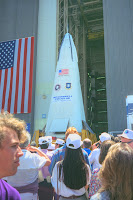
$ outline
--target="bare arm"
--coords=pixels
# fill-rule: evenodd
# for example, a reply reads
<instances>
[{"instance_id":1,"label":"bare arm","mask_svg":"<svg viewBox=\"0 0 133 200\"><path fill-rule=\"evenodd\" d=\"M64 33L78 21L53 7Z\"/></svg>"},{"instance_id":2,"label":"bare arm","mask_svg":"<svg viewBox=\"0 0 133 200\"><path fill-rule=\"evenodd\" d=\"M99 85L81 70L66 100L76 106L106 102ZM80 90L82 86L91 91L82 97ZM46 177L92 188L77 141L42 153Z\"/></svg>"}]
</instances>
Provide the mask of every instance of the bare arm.
<instances>
[{"instance_id":1,"label":"bare arm","mask_svg":"<svg viewBox=\"0 0 133 200\"><path fill-rule=\"evenodd\" d=\"M99 148L100 148L100 146L101 142L99 141L95 143L92 145L92 150Z\"/></svg>"},{"instance_id":2,"label":"bare arm","mask_svg":"<svg viewBox=\"0 0 133 200\"><path fill-rule=\"evenodd\" d=\"M48 156L36 147L30 146L26 149L33 152L37 152L39 156L44 157L46 160L45 166L49 166L51 163L51 161Z\"/></svg>"},{"instance_id":3,"label":"bare arm","mask_svg":"<svg viewBox=\"0 0 133 200\"><path fill-rule=\"evenodd\" d=\"M87 191L89 187L89 185L86 185L85 188Z\"/></svg>"}]
</instances>

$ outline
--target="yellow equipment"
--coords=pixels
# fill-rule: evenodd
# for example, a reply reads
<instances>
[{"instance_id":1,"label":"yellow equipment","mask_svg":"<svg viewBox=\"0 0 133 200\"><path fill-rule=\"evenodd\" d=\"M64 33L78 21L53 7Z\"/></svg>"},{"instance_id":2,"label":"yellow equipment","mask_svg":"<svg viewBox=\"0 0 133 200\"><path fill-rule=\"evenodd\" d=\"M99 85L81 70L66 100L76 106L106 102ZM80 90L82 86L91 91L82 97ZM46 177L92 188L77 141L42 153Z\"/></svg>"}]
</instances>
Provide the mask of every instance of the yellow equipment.
<instances>
[{"instance_id":1,"label":"yellow equipment","mask_svg":"<svg viewBox=\"0 0 133 200\"><path fill-rule=\"evenodd\" d=\"M82 129L82 132L78 134L81 136L82 140L86 139L84 138L89 138L92 142L92 144L96 142L97 142L96 134L92 134L92 133L86 130ZM35 138L36 145L38 148L39 144L38 146L38 141L39 137L45 136L44 135L44 133L40 130L36 130L38 131L35 131L31 140L31 143Z\"/></svg>"},{"instance_id":2,"label":"yellow equipment","mask_svg":"<svg viewBox=\"0 0 133 200\"><path fill-rule=\"evenodd\" d=\"M35 131L31 140L31 143L34 139L35 138L36 145L38 148L39 144L38 146L38 141L39 137L45 136L44 135L44 133L39 130Z\"/></svg>"},{"instance_id":3,"label":"yellow equipment","mask_svg":"<svg viewBox=\"0 0 133 200\"><path fill-rule=\"evenodd\" d=\"M82 129L82 133L81 131L80 135L83 141L85 138L89 138L92 142L92 144L96 142L97 142L96 134L95 133L93 134L87 130Z\"/></svg>"}]
</instances>

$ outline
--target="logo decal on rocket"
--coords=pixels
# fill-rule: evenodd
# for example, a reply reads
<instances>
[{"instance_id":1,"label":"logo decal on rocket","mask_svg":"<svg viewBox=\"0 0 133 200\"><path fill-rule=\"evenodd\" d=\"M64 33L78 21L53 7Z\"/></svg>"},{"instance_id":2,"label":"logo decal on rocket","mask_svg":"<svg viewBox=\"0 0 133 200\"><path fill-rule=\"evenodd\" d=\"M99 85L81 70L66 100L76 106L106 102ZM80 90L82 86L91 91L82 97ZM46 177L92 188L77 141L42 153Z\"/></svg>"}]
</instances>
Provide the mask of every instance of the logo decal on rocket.
<instances>
[{"instance_id":1,"label":"logo decal on rocket","mask_svg":"<svg viewBox=\"0 0 133 200\"><path fill-rule=\"evenodd\" d=\"M55 87L56 92L57 91L60 90L61 87L58 83Z\"/></svg>"},{"instance_id":2,"label":"logo decal on rocket","mask_svg":"<svg viewBox=\"0 0 133 200\"><path fill-rule=\"evenodd\" d=\"M64 96L65 95L61 96L53 96L53 102L56 102L59 101L57 102L62 101L71 101L72 99L72 95L68 95Z\"/></svg>"},{"instance_id":3,"label":"logo decal on rocket","mask_svg":"<svg viewBox=\"0 0 133 200\"><path fill-rule=\"evenodd\" d=\"M66 87L64 88L68 89L71 89L71 83L66 83Z\"/></svg>"},{"instance_id":4,"label":"logo decal on rocket","mask_svg":"<svg viewBox=\"0 0 133 200\"><path fill-rule=\"evenodd\" d=\"M59 72L59 76L66 75L70 74L69 73L69 69L61 69L57 72Z\"/></svg>"}]
</instances>

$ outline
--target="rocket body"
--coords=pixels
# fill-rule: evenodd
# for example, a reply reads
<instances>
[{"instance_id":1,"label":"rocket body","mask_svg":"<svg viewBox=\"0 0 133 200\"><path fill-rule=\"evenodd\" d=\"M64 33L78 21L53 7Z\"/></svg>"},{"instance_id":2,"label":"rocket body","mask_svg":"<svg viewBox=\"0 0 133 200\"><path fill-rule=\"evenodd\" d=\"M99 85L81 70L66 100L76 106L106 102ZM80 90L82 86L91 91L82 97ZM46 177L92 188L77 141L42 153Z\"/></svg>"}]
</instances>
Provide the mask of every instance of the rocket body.
<instances>
[{"instance_id":1,"label":"rocket body","mask_svg":"<svg viewBox=\"0 0 133 200\"><path fill-rule=\"evenodd\" d=\"M46 131L46 135L53 135L53 133L60 132L65 132L68 127L74 126L78 131L79 132L81 132L82 128L82 120L86 121L85 120L85 116L83 102L81 88L80 83L80 79L78 65L78 61L76 49L72 37L69 33L66 33L62 42L60 49L55 75L54 85L53 88L51 100L48 116L47 123L45 131Z\"/></svg>"}]
</instances>

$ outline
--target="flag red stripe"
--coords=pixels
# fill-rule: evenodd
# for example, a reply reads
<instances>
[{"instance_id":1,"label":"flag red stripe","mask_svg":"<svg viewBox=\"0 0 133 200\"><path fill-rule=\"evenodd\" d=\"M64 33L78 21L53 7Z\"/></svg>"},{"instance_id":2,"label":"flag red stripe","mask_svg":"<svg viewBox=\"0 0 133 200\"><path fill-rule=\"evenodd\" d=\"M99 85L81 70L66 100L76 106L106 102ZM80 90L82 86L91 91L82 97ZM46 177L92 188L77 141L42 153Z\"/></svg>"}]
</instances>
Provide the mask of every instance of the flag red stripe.
<instances>
[{"instance_id":1,"label":"flag red stripe","mask_svg":"<svg viewBox=\"0 0 133 200\"><path fill-rule=\"evenodd\" d=\"M11 72L10 85L9 93L8 102L8 107L7 108L8 112L10 112L11 102L12 89L13 75L13 67L11 68Z\"/></svg>"},{"instance_id":2,"label":"flag red stripe","mask_svg":"<svg viewBox=\"0 0 133 200\"><path fill-rule=\"evenodd\" d=\"M24 113L24 105L25 91L25 87L26 73L26 68L27 54L27 48L28 38L25 38L25 44L24 51L24 55L23 70L23 79L22 88L22 92L21 107L21 113Z\"/></svg>"},{"instance_id":3,"label":"flag red stripe","mask_svg":"<svg viewBox=\"0 0 133 200\"><path fill-rule=\"evenodd\" d=\"M31 112L32 100L32 96L33 68L34 45L34 37L30 37L32 38L26 38L17 40L17 44L16 42L17 47L17 51L15 54L15 51L13 52L15 57L14 58L15 66L11 67L10 72L10 79L8 79L9 71L9 69L4 69L0 70L0 88L2 84L2 87L3 91L0 92L4 94L0 94L2 98L0 104L1 102L1 105L0 110L4 110L5 105L7 105L7 111L15 114L19 112L22 113L29 113ZM23 65L23 69L20 69L21 56L23 56ZM22 41L24 40L24 52L21 52L22 45ZM7 86L9 86L9 91L8 98L6 98ZM31 44L29 49L28 47L28 40L31 39ZM22 70L23 71L22 76L20 76L20 70ZM30 60L30 64L28 61L28 67L27 64L27 59ZM26 53L29 53L30 58L28 59L28 54ZM20 100L19 96L17 95L22 95ZM6 71L5 72L4 74L2 70ZM28 78L27 75L27 69L28 71ZM17 101L21 101L21 104ZM29 85L25 85L28 80L27 84ZM5 76L2 78L3 74ZM15 67L16 69L13 68ZM15 74L13 73L16 72ZM29 95L27 96L24 95Z\"/></svg>"},{"instance_id":4,"label":"flag red stripe","mask_svg":"<svg viewBox=\"0 0 133 200\"><path fill-rule=\"evenodd\" d=\"M29 89L28 104L28 113L32 112L31 111L31 107L32 101L31 102L32 98L32 87L33 73L33 63L34 49L34 37L31 37L31 48L30 63L30 70L29 85Z\"/></svg>"},{"instance_id":5,"label":"flag red stripe","mask_svg":"<svg viewBox=\"0 0 133 200\"><path fill-rule=\"evenodd\" d=\"M22 39L19 39L18 52L17 65L16 80L16 88L15 95L14 110L14 114L18 113L17 112L17 107L18 97L18 93L19 79L19 73L20 63L20 59L21 47Z\"/></svg>"},{"instance_id":6,"label":"flag red stripe","mask_svg":"<svg viewBox=\"0 0 133 200\"><path fill-rule=\"evenodd\" d=\"M4 111L5 99L6 91L7 83L8 69L5 69L4 83L3 92L2 104L2 108Z\"/></svg>"}]
</instances>

